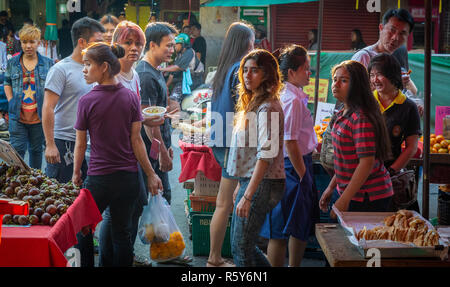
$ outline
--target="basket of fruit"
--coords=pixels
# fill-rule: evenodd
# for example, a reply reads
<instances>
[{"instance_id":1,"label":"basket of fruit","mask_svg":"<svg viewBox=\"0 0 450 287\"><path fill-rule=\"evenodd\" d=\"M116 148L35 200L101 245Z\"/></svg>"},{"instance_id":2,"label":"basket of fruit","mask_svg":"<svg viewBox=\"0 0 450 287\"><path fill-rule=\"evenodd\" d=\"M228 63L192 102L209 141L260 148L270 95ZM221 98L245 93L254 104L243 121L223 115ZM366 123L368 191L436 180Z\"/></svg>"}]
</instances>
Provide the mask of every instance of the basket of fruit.
<instances>
[{"instance_id":1,"label":"basket of fruit","mask_svg":"<svg viewBox=\"0 0 450 287\"><path fill-rule=\"evenodd\" d=\"M450 139L445 139L443 135L440 135L430 134L430 153L437 154L437 153L442 154L449 154L450 150ZM423 137L422 140L423 142Z\"/></svg>"},{"instance_id":2,"label":"basket of fruit","mask_svg":"<svg viewBox=\"0 0 450 287\"><path fill-rule=\"evenodd\" d=\"M450 139L446 139L443 135L430 134L430 182L440 184L445 184L450 183Z\"/></svg>"},{"instance_id":3,"label":"basket of fruit","mask_svg":"<svg viewBox=\"0 0 450 287\"><path fill-rule=\"evenodd\" d=\"M323 135L327 128L331 119L332 118L326 118L324 119L323 119L320 125L316 125L314 126L314 130L316 134L318 143L317 150L320 154L323 138Z\"/></svg>"}]
</instances>

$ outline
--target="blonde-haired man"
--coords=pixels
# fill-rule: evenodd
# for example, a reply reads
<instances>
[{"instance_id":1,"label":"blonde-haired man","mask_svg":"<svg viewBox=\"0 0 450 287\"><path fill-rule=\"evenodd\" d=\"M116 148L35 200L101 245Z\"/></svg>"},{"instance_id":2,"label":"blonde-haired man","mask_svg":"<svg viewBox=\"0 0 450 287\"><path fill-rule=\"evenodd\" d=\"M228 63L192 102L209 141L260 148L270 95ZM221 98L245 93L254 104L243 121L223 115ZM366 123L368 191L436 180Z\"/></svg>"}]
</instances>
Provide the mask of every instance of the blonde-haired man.
<instances>
[{"instance_id":1,"label":"blonde-haired man","mask_svg":"<svg viewBox=\"0 0 450 287\"><path fill-rule=\"evenodd\" d=\"M40 29L33 25L24 25L19 34L22 52L8 60L4 82L4 89L8 102L10 143L23 158L28 148L29 155L29 165L34 168L41 169L44 141L44 136L41 121L45 82L48 71L53 64L52 60L39 54L37 50L41 37L41 33Z\"/></svg>"}]
</instances>

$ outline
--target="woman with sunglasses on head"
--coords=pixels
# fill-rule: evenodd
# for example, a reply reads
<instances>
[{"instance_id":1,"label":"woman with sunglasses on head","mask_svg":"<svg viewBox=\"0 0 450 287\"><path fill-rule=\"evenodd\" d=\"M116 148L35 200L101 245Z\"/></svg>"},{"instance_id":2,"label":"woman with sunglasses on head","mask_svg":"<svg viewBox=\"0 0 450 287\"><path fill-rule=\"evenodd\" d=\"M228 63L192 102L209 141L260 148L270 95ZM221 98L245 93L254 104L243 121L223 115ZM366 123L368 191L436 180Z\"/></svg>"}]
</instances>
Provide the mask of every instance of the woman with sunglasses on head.
<instances>
[{"instance_id":1,"label":"woman with sunglasses on head","mask_svg":"<svg viewBox=\"0 0 450 287\"><path fill-rule=\"evenodd\" d=\"M239 71L239 97L227 165L228 174L239 178L239 188L234 191L234 209L231 228L231 244L234 263L237 267L272 266L256 244L263 224L267 214L280 200L284 194L285 184L285 176L283 156L283 144L284 116L280 101L280 91L282 87L281 76L276 58L268 51L261 49L251 51L242 59Z\"/></svg>"}]
</instances>

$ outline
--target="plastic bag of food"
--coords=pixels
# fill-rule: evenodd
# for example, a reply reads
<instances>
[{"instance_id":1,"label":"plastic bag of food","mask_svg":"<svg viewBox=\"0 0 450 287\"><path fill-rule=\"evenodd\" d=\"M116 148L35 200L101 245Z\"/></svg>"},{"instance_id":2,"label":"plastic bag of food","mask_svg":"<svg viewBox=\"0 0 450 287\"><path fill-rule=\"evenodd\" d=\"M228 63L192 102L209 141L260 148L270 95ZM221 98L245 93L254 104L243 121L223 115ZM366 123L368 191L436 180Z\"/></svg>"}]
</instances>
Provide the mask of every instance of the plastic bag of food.
<instances>
[{"instance_id":1,"label":"plastic bag of food","mask_svg":"<svg viewBox=\"0 0 450 287\"><path fill-rule=\"evenodd\" d=\"M171 260L184 254L185 243L182 235L176 223L167 201L160 194L150 197L149 204L144 209L139 226L138 233L141 240L144 244L150 244L150 256L153 261L161 262Z\"/></svg>"}]
</instances>

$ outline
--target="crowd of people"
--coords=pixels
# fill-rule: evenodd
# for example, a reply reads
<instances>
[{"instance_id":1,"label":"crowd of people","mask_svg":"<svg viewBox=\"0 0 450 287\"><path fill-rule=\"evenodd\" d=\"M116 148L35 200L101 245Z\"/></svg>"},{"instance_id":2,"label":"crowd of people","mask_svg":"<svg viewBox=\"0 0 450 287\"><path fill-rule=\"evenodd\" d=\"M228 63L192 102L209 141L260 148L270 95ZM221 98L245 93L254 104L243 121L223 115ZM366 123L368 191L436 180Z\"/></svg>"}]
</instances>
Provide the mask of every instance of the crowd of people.
<instances>
[{"instance_id":1,"label":"crowd of people","mask_svg":"<svg viewBox=\"0 0 450 287\"><path fill-rule=\"evenodd\" d=\"M336 65L332 70L332 92L337 101L337 109L329 126L332 139L333 176L328 186L319 199L319 192L315 186L311 155L317 145L311 115L307 107L307 96L301 89L309 83L310 71L310 60L306 49L299 45L289 45L283 49L277 59L268 51L261 49L253 50L255 35L253 27L243 23L235 23L228 28L219 58L218 68L213 83L213 94L211 110L221 116L220 128L212 131L211 139L214 156L223 169L216 205L210 228L210 251L207 266L285 266L286 249L289 255L288 266L300 266L306 246L306 242L319 218L319 208L324 212L330 212L331 220L336 220L336 215L331 205L341 211L385 212L394 210L400 207L393 203L394 190L392 182L416 152L418 140L421 133L418 106L405 96L406 91L414 92L414 82L403 72L394 52L403 47L414 25L411 15L405 9L394 9L386 12L380 25L380 37L377 42L365 49L360 45L352 59ZM232 211L231 240L233 263L221 258L221 248L225 232L224 228ZM269 239L266 257L257 245L259 236ZM314 49L314 31L311 31L309 48ZM237 112L235 120L224 117L231 112ZM415 201L408 208L417 210L419 204ZM252 132L257 139L256 145L251 144ZM331 204L333 193L337 193L337 200ZM405 140L406 148L402 150L401 145ZM216 122L212 116L212 127Z\"/></svg>"},{"instance_id":2,"label":"crowd of people","mask_svg":"<svg viewBox=\"0 0 450 287\"><path fill-rule=\"evenodd\" d=\"M405 96L406 91L414 91L415 86L393 53L404 45L413 28L412 16L403 8L386 12L381 25L379 41L369 47L355 46L358 50L351 60L340 63L332 69L332 92L337 101L337 110L329 126L334 152L334 175L320 199L314 179L312 157L317 145L311 113L307 107L308 96L302 89L309 84L311 73L309 51L301 45L289 44L275 57L268 49L255 48L255 39L265 39L252 25L236 21L227 30L212 83L211 116L211 148L222 172L215 210L210 227L210 251L207 266L283 266L287 249L289 256L289 266L300 266L308 238L319 219L319 208L328 213L333 192L339 194L334 206L341 211L387 211L395 208L391 200L394 193L391 177L398 173L415 153L420 133L420 115L416 104ZM9 128L12 145L23 158L28 149L30 167L41 168L43 153L47 162L45 173L62 183L71 182L89 189L103 217L99 238L100 266L131 266L136 256L133 249L140 217L150 195L161 193L171 204L171 190L168 173L173 167L173 149L171 145L171 115L179 111L183 96L202 83L207 46L199 24L184 27L181 33L173 25L163 22L149 22L144 31L134 23L107 14L98 21L88 17L77 20L70 29L73 51L59 62L38 53L41 30L32 24L25 25L19 32L21 51L6 62L4 85L9 104ZM86 227L77 236L82 266L94 266L93 232ZM232 214L231 239L233 263L221 258L221 250L230 213ZM143 118L141 110L150 106L167 107L168 113L164 118ZM266 257L257 246L259 236L270 239ZM156 142L160 146L157 158L150 158L148 152ZM192 84L186 87L186 73L190 73ZM0 31L6 27L0 14ZM314 49L313 34L308 48ZM401 145L404 140L407 146L402 152ZM418 210L417 202L410 208Z\"/></svg>"}]
</instances>

